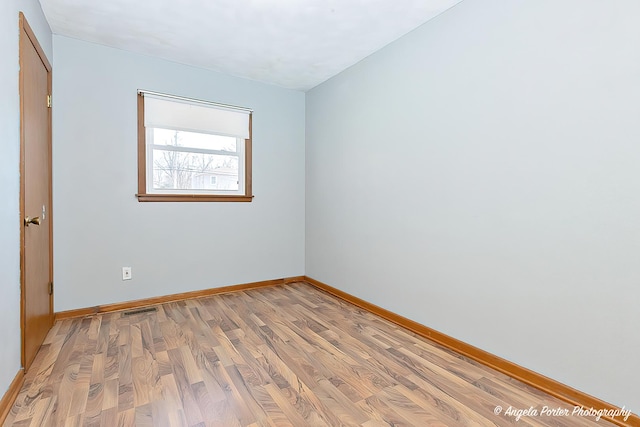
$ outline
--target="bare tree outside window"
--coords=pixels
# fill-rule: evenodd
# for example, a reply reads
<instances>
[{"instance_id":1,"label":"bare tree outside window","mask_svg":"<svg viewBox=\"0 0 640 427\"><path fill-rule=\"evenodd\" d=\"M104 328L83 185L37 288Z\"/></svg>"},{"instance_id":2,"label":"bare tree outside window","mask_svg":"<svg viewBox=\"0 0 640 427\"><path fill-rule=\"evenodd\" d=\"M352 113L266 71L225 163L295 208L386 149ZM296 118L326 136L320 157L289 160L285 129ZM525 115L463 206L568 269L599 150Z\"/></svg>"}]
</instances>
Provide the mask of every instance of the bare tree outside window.
<instances>
[{"instance_id":1,"label":"bare tree outside window","mask_svg":"<svg viewBox=\"0 0 640 427\"><path fill-rule=\"evenodd\" d=\"M178 151L154 150L153 164L154 176L154 188L164 188L185 189L190 188L191 182L191 178L189 170L189 160L185 153ZM179 141L179 132L174 132L169 145L176 147L180 146Z\"/></svg>"},{"instance_id":2,"label":"bare tree outside window","mask_svg":"<svg viewBox=\"0 0 640 427\"><path fill-rule=\"evenodd\" d=\"M153 184L155 189L190 189L205 190L210 189L233 190L237 189L238 179L238 158L235 154L236 147L235 139L231 138L218 137L216 152L227 152L231 155L210 154L197 152L206 143L205 138L215 138L215 136L198 134L187 132L156 129L154 135L153 164ZM213 181L210 177L216 177Z\"/></svg>"}]
</instances>

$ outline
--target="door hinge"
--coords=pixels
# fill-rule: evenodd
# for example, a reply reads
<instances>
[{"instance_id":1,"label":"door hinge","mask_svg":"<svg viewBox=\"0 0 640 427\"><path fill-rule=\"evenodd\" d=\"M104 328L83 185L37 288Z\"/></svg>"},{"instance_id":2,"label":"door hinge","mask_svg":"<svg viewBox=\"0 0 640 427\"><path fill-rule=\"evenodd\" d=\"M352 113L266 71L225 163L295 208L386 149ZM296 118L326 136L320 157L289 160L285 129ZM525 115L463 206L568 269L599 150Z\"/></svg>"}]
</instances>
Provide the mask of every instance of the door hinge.
<instances>
[{"instance_id":1,"label":"door hinge","mask_svg":"<svg viewBox=\"0 0 640 427\"><path fill-rule=\"evenodd\" d=\"M51 95L47 95L47 107L50 108L52 107L52 97Z\"/></svg>"},{"instance_id":2,"label":"door hinge","mask_svg":"<svg viewBox=\"0 0 640 427\"><path fill-rule=\"evenodd\" d=\"M48 288L49 295L53 295L53 282L50 282Z\"/></svg>"}]
</instances>

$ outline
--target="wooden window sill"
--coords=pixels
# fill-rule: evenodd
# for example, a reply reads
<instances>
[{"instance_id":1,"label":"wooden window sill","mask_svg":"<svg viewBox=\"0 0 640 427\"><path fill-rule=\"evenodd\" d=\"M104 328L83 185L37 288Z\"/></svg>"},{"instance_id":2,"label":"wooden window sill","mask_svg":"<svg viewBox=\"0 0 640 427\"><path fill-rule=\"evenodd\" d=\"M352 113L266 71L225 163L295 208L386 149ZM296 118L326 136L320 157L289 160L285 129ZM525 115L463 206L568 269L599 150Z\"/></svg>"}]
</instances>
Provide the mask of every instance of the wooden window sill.
<instances>
[{"instance_id":1,"label":"wooden window sill","mask_svg":"<svg viewBox=\"0 0 640 427\"><path fill-rule=\"evenodd\" d=\"M197 194L190 195L184 194L135 194L139 202L251 202L254 196L238 195L213 195L207 194L208 195Z\"/></svg>"}]
</instances>

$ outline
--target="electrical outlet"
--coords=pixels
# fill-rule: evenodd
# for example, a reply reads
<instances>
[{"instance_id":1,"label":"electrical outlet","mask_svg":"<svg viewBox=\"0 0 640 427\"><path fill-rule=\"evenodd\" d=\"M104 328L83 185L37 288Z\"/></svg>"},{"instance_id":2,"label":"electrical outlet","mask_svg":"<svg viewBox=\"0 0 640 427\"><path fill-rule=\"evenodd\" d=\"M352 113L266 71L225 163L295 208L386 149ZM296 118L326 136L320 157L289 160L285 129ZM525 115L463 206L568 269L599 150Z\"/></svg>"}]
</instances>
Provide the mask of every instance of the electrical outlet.
<instances>
[{"instance_id":1,"label":"electrical outlet","mask_svg":"<svg viewBox=\"0 0 640 427\"><path fill-rule=\"evenodd\" d=\"M122 267L122 279L123 281L132 279L132 271L131 267Z\"/></svg>"}]
</instances>

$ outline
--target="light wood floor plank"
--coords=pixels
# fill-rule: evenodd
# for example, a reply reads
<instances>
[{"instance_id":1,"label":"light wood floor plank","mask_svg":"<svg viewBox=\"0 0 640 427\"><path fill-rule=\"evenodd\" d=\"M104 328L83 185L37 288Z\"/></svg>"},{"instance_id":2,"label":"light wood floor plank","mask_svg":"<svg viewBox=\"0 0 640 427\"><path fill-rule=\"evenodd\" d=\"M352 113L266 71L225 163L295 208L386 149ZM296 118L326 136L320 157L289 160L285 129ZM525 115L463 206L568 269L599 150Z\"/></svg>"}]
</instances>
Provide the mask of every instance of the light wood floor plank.
<instances>
[{"instance_id":1,"label":"light wood floor plank","mask_svg":"<svg viewBox=\"0 0 640 427\"><path fill-rule=\"evenodd\" d=\"M513 426L549 427L606 426L611 424L578 417L526 417L516 422L515 417L494 414L496 406L523 409L549 407L572 408L558 400L509 377L459 355L398 326L303 283L264 288L158 305L157 311L127 315L117 312L59 321L53 326L25 379L23 387L6 420L4 426L110 426L211 427L352 426L438 426L442 427Z\"/></svg>"}]
</instances>

